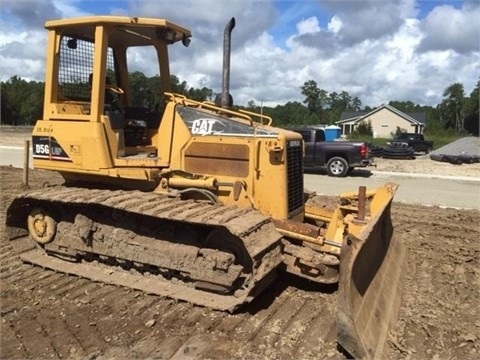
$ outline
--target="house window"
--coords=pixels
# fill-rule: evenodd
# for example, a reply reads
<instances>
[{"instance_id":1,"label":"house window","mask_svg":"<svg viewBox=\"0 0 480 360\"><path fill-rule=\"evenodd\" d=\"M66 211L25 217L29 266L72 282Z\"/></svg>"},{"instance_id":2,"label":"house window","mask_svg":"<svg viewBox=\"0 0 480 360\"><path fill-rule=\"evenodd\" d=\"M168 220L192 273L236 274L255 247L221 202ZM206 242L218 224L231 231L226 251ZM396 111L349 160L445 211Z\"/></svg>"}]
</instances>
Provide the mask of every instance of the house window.
<instances>
[{"instance_id":1,"label":"house window","mask_svg":"<svg viewBox=\"0 0 480 360\"><path fill-rule=\"evenodd\" d=\"M388 127L388 124L382 124L381 127Z\"/></svg>"}]
</instances>

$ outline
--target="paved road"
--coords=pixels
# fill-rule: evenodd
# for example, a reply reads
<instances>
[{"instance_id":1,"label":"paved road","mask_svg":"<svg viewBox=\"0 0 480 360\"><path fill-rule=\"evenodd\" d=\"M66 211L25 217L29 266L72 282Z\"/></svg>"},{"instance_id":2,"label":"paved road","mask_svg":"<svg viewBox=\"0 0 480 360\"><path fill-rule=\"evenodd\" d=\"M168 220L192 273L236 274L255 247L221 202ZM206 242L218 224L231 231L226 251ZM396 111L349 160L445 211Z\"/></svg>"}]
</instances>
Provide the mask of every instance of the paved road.
<instances>
[{"instance_id":1,"label":"paved road","mask_svg":"<svg viewBox=\"0 0 480 360\"><path fill-rule=\"evenodd\" d=\"M23 168L24 158L24 148L19 146L0 146L0 165L12 165L16 167L20 167ZM30 148L29 163L31 169L32 165L32 154Z\"/></svg>"},{"instance_id":2,"label":"paved road","mask_svg":"<svg viewBox=\"0 0 480 360\"><path fill-rule=\"evenodd\" d=\"M393 182L400 185L395 196L395 201L416 204L441 206L458 208L475 209L480 210L480 178L424 175L418 174L405 174L373 171L371 175L367 177L361 176L352 176L344 178L332 178L324 175L306 174L304 179L305 187L320 194L329 195L337 195L341 192L348 191L357 191L359 186L365 186L369 189L372 189L388 182Z\"/></svg>"},{"instance_id":3,"label":"paved road","mask_svg":"<svg viewBox=\"0 0 480 360\"><path fill-rule=\"evenodd\" d=\"M356 191L359 186L365 186L370 189L380 186L388 182L393 182L400 185L395 197L395 201L407 203L473 209L480 209L480 178L425 175L419 174L406 174L372 171L372 172L360 170L355 172L351 176L344 178L334 178L321 174L305 174L305 188L326 195L337 195L341 192L348 191ZM23 148L16 146L0 146L0 165L12 165L16 167L23 167ZM31 153L30 155L30 164L32 164Z\"/></svg>"}]
</instances>

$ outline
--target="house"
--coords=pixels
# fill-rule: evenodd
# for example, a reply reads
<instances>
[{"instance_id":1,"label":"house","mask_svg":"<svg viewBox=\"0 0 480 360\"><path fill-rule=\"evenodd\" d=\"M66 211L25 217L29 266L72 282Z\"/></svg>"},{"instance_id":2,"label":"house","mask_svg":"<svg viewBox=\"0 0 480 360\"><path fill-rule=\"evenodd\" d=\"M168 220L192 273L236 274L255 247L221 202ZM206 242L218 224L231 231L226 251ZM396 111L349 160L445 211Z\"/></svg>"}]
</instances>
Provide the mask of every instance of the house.
<instances>
[{"instance_id":1,"label":"house","mask_svg":"<svg viewBox=\"0 0 480 360\"><path fill-rule=\"evenodd\" d=\"M383 105L369 112L343 112L341 115L340 120L334 123L342 129L342 134L347 135L356 129L359 124L363 122L367 123L370 122L373 131L374 137L385 138L391 138L396 132L398 127L410 133L422 133L425 125L425 113L404 113L389 105Z\"/></svg>"}]
</instances>

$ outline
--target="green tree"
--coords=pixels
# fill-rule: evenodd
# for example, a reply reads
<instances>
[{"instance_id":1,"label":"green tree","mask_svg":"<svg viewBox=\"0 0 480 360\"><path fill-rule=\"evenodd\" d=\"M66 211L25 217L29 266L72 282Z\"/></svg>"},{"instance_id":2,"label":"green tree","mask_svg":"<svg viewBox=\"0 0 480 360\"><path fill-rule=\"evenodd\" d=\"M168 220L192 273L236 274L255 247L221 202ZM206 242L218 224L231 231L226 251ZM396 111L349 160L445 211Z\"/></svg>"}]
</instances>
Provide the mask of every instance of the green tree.
<instances>
[{"instance_id":1,"label":"green tree","mask_svg":"<svg viewBox=\"0 0 480 360\"><path fill-rule=\"evenodd\" d=\"M410 101L390 101L388 104L396 109L405 113L412 113L418 111L419 111L419 106Z\"/></svg>"},{"instance_id":2,"label":"green tree","mask_svg":"<svg viewBox=\"0 0 480 360\"><path fill-rule=\"evenodd\" d=\"M353 97L352 99L351 106L348 110L356 111L360 111L362 104L361 100L357 97Z\"/></svg>"},{"instance_id":3,"label":"green tree","mask_svg":"<svg viewBox=\"0 0 480 360\"><path fill-rule=\"evenodd\" d=\"M262 112L264 115L269 116L273 119L273 125L281 127L297 124L302 124L306 123L309 118L309 113L306 107L302 104L298 102L289 102L284 105L278 105L274 108L269 107L265 106L261 109L258 105L254 108L250 108L249 110L258 112L258 113Z\"/></svg>"},{"instance_id":4,"label":"green tree","mask_svg":"<svg viewBox=\"0 0 480 360\"><path fill-rule=\"evenodd\" d=\"M443 93L443 99L439 106L445 129L446 128L454 128L457 132L461 132L464 128L464 98L465 94L463 84L459 83L454 83L446 88Z\"/></svg>"},{"instance_id":5,"label":"green tree","mask_svg":"<svg viewBox=\"0 0 480 360\"><path fill-rule=\"evenodd\" d=\"M356 131L359 135L364 135L373 136L373 130L370 119L368 122L364 121L361 121L358 125Z\"/></svg>"},{"instance_id":6,"label":"green tree","mask_svg":"<svg viewBox=\"0 0 480 360\"><path fill-rule=\"evenodd\" d=\"M172 89L173 92L176 93L184 95L187 95L188 91L187 81L180 82L180 80L177 76L173 75L170 76L170 77Z\"/></svg>"},{"instance_id":7,"label":"green tree","mask_svg":"<svg viewBox=\"0 0 480 360\"><path fill-rule=\"evenodd\" d=\"M132 105L137 106L154 106L157 100L157 94L160 95L160 81L158 77L156 77L157 83L152 78L148 78L141 72L137 71L129 74L129 81L132 101Z\"/></svg>"},{"instance_id":8,"label":"green tree","mask_svg":"<svg viewBox=\"0 0 480 360\"><path fill-rule=\"evenodd\" d=\"M250 100L249 102L248 100L247 106L247 110L252 111L256 111L257 107L257 106L254 100Z\"/></svg>"},{"instance_id":9,"label":"green tree","mask_svg":"<svg viewBox=\"0 0 480 360\"><path fill-rule=\"evenodd\" d=\"M213 90L205 87L201 89L190 88L187 93L187 96L192 99L198 101L205 101L211 99L212 99L213 94Z\"/></svg>"},{"instance_id":10,"label":"green tree","mask_svg":"<svg viewBox=\"0 0 480 360\"><path fill-rule=\"evenodd\" d=\"M44 83L32 81L28 82L17 76L13 76L8 81L1 83L1 121L3 124L20 125L31 125L42 117L43 111Z\"/></svg>"},{"instance_id":11,"label":"green tree","mask_svg":"<svg viewBox=\"0 0 480 360\"><path fill-rule=\"evenodd\" d=\"M480 114L479 110L480 104L480 80L478 80L476 86L472 91L469 98L466 101L465 106L465 110L466 116L464 125L466 130L472 135L479 136L480 118Z\"/></svg>"},{"instance_id":12,"label":"green tree","mask_svg":"<svg viewBox=\"0 0 480 360\"><path fill-rule=\"evenodd\" d=\"M441 115L439 109L431 107L432 106L425 106L422 110L426 113L425 126L425 133L428 134L441 134L444 130L444 125L441 120Z\"/></svg>"},{"instance_id":13,"label":"green tree","mask_svg":"<svg viewBox=\"0 0 480 360\"><path fill-rule=\"evenodd\" d=\"M314 80L310 80L305 82L301 89L301 93L305 96L305 100L303 101L307 106L310 115L314 113L320 115L321 115L325 104L327 103L327 93L325 90L318 88L317 84Z\"/></svg>"},{"instance_id":14,"label":"green tree","mask_svg":"<svg viewBox=\"0 0 480 360\"><path fill-rule=\"evenodd\" d=\"M303 123L303 124L308 125L317 125L321 123L319 116L315 113L312 113Z\"/></svg>"},{"instance_id":15,"label":"green tree","mask_svg":"<svg viewBox=\"0 0 480 360\"><path fill-rule=\"evenodd\" d=\"M330 93L329 97L329 101L330 105L329 114L327 123L332 124L339 120L341 116L342 112L343 112L347 109L351 108L352 98L348 92L342 91L339 95L335 92Z\"/></svg>"}]
</instances>

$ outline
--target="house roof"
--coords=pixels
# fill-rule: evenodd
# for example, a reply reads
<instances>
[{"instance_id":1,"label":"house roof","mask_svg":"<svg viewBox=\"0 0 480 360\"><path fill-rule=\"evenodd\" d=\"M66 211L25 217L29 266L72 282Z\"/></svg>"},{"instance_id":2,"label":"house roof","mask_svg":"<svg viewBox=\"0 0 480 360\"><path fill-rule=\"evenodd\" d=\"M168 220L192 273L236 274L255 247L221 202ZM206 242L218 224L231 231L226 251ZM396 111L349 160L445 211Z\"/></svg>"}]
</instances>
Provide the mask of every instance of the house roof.
<instances>
[{"instance_id":1,"label":"house roof","mask_svg":"<svg viewBox=\"0 0 480 360\"><path fill-rule=\"evenodd\" d=\"M340 121L345 120L350 120L361 117L367 114L369 112L363 111L359 111L355 112L342 112L340 117Z\"/></svg>"},{"instance_id":2,"label":"house roof","mask_svg":"<svg viewBox=\"0 0 480 360\"><path fill-rule=\"evenodd\" d=\"M359 122L380 111L383 109L387 109L393 112L399 116L410 122L414 124L420 125L424 125L426 117L426 113L405 113L387 104L388 105L383 105L375 109L370 112L361 111L357 112L343 112L340 117L340 120L336 122L336 124L353 123Z\"/></svg>"}]
</instances>

